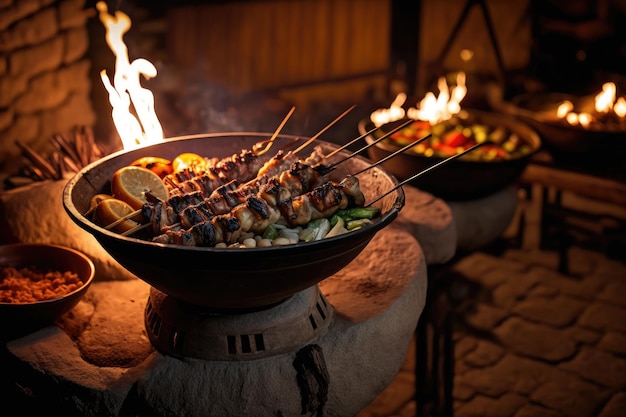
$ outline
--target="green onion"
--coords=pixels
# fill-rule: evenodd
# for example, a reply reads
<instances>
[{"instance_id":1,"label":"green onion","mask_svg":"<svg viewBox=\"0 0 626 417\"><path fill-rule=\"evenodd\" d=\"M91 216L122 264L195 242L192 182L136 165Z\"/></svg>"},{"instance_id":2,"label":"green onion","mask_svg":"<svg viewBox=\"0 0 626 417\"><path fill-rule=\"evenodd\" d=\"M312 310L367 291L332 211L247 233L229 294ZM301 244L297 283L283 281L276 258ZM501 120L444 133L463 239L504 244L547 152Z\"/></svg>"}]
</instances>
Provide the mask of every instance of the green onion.
<instances>
[{"instance_id":1,"label":"green onion","mask_svg":"<svg viewBox=\"0 0 626 417\"><path fill-rule=\"evenodd\" d=\"M279 236L279 232L275 225L274 224L270 224L265 230L263 233L262 237L265 239L273 240L275 239Z\"/></svg>"},{"instance_id":2,"label":"green onion","mask_svg":"<svg viewBox=\"0 0 626 417\"><path fill-rule=\"evenodd\" d=\"M337 219L336 223L325 236L325 238L336 236L342 234L344 230L345 230L344 225L345 224L343 218L339 216L335 216L337 217Z\"/></svg>"},{"instance_id":3,"label":"green onion","mask_svg":"<svg viewBox=\"0 0 626 417\"><path fill-rule=\"evenodd\" d=\"M346 223L346 228L348 231L365 226L366 225L371 224L371 221L368 219L355 219L357 220L352 220Z\"/></svg>"},{"instance_id":4,"label":"green onion","mask_svg":"<svg viewBox=\"0 0 626 417\"><path fill-rule=\"evenodd\" d=\"M376 217L380 214L380 209L375 207L354 207L356 208L344 209L338 210L336 214L341 217L346 221L349 221L355 219L372 219Z\"/></svg>"},{"instance_id":5,"label":"green onion","mask_svg":"<svg viewBox=\"0 0 626 417\"><path fill-rule=\"evenodd\" d=\"M327 218L322 218L313 220L307 224L307 229L312 229L314 233L313 240L319 240L323 238L327 234L331 227L330 222Z\"/></svg>"},{"instance_id":6,"label":"green onion","mask_svg":"<svg viewBox=\"0 0 626 417\"><path fill-rule=\"evenodd\" d=\"M304 228L300 231L299 236L300 241L308 242L312 241L315 237L315 231L312 229L308 228Z\"/></svg>"}]
</instances>

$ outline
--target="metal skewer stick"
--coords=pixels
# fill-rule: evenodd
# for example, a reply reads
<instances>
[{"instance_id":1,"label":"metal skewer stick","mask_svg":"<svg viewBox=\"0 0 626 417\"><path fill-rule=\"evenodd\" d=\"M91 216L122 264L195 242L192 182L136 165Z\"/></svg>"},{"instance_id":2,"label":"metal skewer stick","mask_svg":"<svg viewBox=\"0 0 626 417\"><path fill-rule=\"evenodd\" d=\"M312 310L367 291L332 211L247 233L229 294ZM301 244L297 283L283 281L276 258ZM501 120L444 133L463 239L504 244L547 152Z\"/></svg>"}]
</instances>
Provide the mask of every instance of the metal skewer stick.
<instances>
[{"instance_id":1,"label":"metal skewer stick","mask_svg":"<svg viewBox=\"0 0 626 417\"><path fill-rule=\"evenodd\" d=\"M353 110L356 106L357 105L353 105L345 111L339 116L334 120L331 122L319 132L317 134L310 138L308 140L295 150L293 152L294 154L297 153L303 149L320 136L327 130L341 119L348 113Z\"/></svg>"},{"instance_id":2,"label":"metal skewer stick","mask_svg":"<svg viewBox=\"0 0 626 417\"><path fill-rule=\"evenodd\" d=\"M93 213L96 209L97 206L92 206L94 207L90 207L90 209L86 210L88 211L83 214L86 218L87 217Z\"/></svg>"},{"instance_id":3,"label":"metal skewer stick","mask_svg":"<svg viewBox=\"0 0 626 417\"><path fill-rule=\"evenodd\" d=\"M351 154L343 159L334 163L327 165L325 168L329 171L333 169L338 165L343 162L351 158L361 152L365 150L387 138L393 134L414 122L414 120L410 119L386 133L382 136L376 139L370 143L356 151ZM366 136L379 128L375 128L350 142L354 142ZM426 139L427 138L422 138L417 141L412 143L409 147L413 146ZM334 151L330 154L325 157L327 158L342 148Z\"/></svg>"},{"instance_id":4,"label":"metal skewer stick","mask_svg":"<svg viewBox=\"0 0 626 417\"><path fill-rule=\"evenodd\" d=\"M427 168L400 182L395 186L371 202L366 206L370 206L374 203L380 200L389 194L393 192L402 186L433 170L446 163L462 156L473 151L478 148L490 142L486 141L474 145L461 152L451 156L439 162L434 164Z\"/></svg>"},{"instance_id":5,"label":"metal skewer stick","mask_svg":"<svg viewBox=\"0 0 626 417\"><path fill-rule=\"evenodd\" d=\"M337 153L345 149L349 146L363 139L377 130L381 128L381 126L378 126L371 129L365 133L360 136L356 138L327 154L324 158L327 159L331 157Z\"/></svg>"},{"instance_id":6,"label":"metal skewer stick","mask_svg":"<svg viewBox=\"0 0 626 417\"><path fill-rule=\"evenodd\" d=\"M119 233L123 236L128 236L133 234L139 231L152 226L152 222L148 222L150 223L141 224L130 229L122 233Z\"/></svg>"},{"instance_id":7,"label":"metal skewer stick","mask_svg":"<svg viewBox=\"0 0 626 417\"><path fill-rule=\"evenodd\" d=\"M266 141L259 142L252 146L252 150L257 156L261 155L268 151L272 145L274 141L284 126L295 110L295 105L286 116L276 130L271 138ZM261 145L267 143L266 147L263 149L258 149Z\"/></svg>"},{"instance_id":8,"label":"metal skewer stick","mask_svg":"<svg viewBox=\"0 0 626 417\"><path fill-rule=\"evenodd\" d=\"M293 106L275 131L271 138L257 143L253 145L252 150L257 156L267 152L284 126L291 116L295 110L295 106ZM188 135L183 135L169 138L167 139L172 140L202 138L206 136L206 134L192 134ZM267 143L267 146L263 149L259 150L259 148Z\"/></svg>"},{"instance_id":9,"label":"metal skewer stick","mask_svg":"<svg viewBox=\"0 0 626 417\"><path fill-rule=\"evenodd\" d=\"M394 152L386 157L351 175L357 175L366 171L403 152L428 139L433 135L429 134L416 140ZM384 139L414 121L415 120L408 120L372 143L363 148L362 150L367 148ZM129 214L119 219L115 222L107 226L106 229L112 228L124 221L142 212L138 209L137 211ZM130 235L151 225L151 222L149 223L139 225L121 234L125 236ZM453 159L478 147L478 145L476 145L461 153L447 159L424 171L420 174L424 173L429 170L434 168L447 160ZM391 189L368 205L370 205L379 200L399 187L408 181L408 180ZM354 156L354 154L330 166L330 168L325 173L329 172L334 169L336 165ZM251 183L255 180L252 180L248 183ZM355 154L359 152L358 150Z\"/></svg>"},{"instance_id":10,"label":"metal skewer stick","mask_svg":"<svg viewBox=\"0 0 626 417\"><path fill-rule=\"evenodd\" d=\"M430 133L425 136L421 138L416 140L381 159L377 161L357 172L352 174L355 176L383 163L401 153L432 137L432 133Z\"/></svg>"},{"instance_id":11,"label":"metal skewer stick","mask_svg":"<svg viewBox=\"0 0 626 417\"><path fill-rule=\"evenodd\" d=\"M116 226L127 220L128 220L137 215L141 213L141 209L139 209L124 216L111 223L106 226L105 225L105 229L110 230Z\"/></svg>"}]
</instances>

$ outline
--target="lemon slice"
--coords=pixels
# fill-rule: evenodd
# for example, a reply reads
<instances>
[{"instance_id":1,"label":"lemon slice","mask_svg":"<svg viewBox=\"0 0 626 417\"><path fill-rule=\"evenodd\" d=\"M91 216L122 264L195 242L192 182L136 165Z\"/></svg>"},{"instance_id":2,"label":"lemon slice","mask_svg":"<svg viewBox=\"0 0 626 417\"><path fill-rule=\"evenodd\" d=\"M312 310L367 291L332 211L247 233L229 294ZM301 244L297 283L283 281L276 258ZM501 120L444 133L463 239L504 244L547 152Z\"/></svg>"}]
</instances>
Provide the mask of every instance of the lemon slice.
<instances>
[{"instance_id":1,"label":"lemon slice","mask_svg":"<svg viewBox=\"0 0 626 417\"><path fill-rule=\"evenodd\" d=\"M109 198L100 201L96 207L94 215L94 221L103 227L108 228L119 233L122 233L132 229L140 225L138 221L141 217L140 212L137 216L118 222L123 218L137 211L124 201L114 198ZM119 223L111 228L109 227L115 223Z\"/></svg>"},{"instance_id":2,"label":"lemon slice","mask_svg":"<svg viewBox=\"0 0 626 417\"><path fill-rule=\"evenodd\" d=\"M174 172L179 172L185 169L189 168L193 172L201 172L205 167L206 163L205 159L200 155L195 153L187 152L178 155L173 159L172 163L172 167Z\"/></svg>"},{"instance_id":3,"label":"lemon slice","mask_svg":"<svg viewBox=\"0 0 626 417\"><path fill-rule=\"evenodd\" d=\"M147 202L146 193L149 193L162 200L168 199L168 190L157 173L145 168L136 166L125 166L114 173L111 183L111 189L113 197L123 201L130 205L133 209L138 210Z\"/></svg>"},{"instance_id":4,"label":"lemon slice","mask_svg":"<svg viewBox=\"0 0 626 417\"><path fill-rule=\"evenodd\" d=\"M161 179L168 175L172 174L173 170L172 162L167 159L159 157L153 157L149 156L147 157L142 157L132 162L130 165L134 166L138 166L146 168L156 173Z\"/></svg>"}]
</instances>

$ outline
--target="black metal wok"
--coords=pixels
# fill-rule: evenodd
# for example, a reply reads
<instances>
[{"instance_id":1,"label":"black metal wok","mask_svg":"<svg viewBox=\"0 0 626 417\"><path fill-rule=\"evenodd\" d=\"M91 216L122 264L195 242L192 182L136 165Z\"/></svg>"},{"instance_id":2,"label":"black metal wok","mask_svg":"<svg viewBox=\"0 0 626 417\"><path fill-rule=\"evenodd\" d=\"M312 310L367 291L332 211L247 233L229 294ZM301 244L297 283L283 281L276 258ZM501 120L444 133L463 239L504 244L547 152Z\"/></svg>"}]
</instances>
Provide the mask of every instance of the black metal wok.
<instances>
[{"instance_id":1,"label":"black metal wok","mask_svg":"<svg viewBox=\"0 0 626 417\"><path fill-rule=\"evenodd\" d=\"M242 249L191 247L163 244L121 235L99 226L83 215L89 209L91 197L99 193L108 193L113 172L143 156L156 156L171 159L184 152L191 152L206 156L224 157L240 153L242 149L251 149L253 144L267 139L273 135L264 133L233 132L209 134L194 138L174 139L145 148L115 153L87 166L69 180L64 190L63 201L65 210L75 223L94 236L107 252L124 267L155 288L182 301L216 311L244 311L271 306L302 290L314 285L345 267L362 251L375 234L396 218L404 203L404 192L400 187L374 204L382 209L382 215L371 225L349 233L313 242L265 248ZM374 167L357 176L368 203L395 187L399 182L382 168ZM372 164L366 159L358 156L341 163L331 175L333 179L340 179L349 174L355 173ZM269 159L279 149L297 139L293 136L279 135L268 153L262 155ZM339 146L321 141L316 141L298 154L305 156L311 153L314 145L320 145L327 154ZM333 157L337 160L343 159L350 154L343 151Z\"/></svg>"},{"instance_id":2,"label":"black metal wok","mask_svg":"<svg viewBox=\"0 0 626 417\"><path fill-rule=\"evenodd\" d=\"M593 97L578 97L561 93L526 93L514 97L511 102L502 104L502 110L511 115L518 117L538 131L542 138L546 148L555 159L568 163L586 166L601 167L614 166L625 167L623 156L626 152L626 131L593 126L586 128L570 125L556 116L556 109L559 103L565 100L572 102L578 111L585 111L593 113Z\"/></svg>"}]
</instances>

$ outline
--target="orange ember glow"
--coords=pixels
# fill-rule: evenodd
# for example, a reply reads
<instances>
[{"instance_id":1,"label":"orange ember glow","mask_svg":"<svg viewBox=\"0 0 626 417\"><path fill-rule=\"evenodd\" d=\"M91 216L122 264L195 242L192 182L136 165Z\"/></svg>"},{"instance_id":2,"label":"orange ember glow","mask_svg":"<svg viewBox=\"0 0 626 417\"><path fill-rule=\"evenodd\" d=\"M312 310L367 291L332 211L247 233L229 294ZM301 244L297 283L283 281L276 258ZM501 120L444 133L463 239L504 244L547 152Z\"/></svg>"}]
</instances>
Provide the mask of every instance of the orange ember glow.
<instances>
[{"instance_id":1,"label":"orange ember glow","mask_svg":"<svg viewBox=\"0 0 626 417\"><path fill-rule=\"evenodd\" d=\"M429 121L432 125L450 119L453 115L458 114L461 110L460 104L468 91L465 84L466 78L465 72L458 72L456 79L456 84L451 89L448 84L445 77L440 77L438 83L439 95L437 96L431 92L426 93L423 99L420 101L418 106L410 108L405 111L402 107L406 99L406 94L402 93L398 94L390 107L386 109L379 109L373 112L370 117L371 121L377 126L407 117L416 120Z\"/></svg>"},{"instance_id":2,"label":"orange ember glow","mask_svg":"<svg viewBox=\"0 0 626 417\"><path fill-rule=\"evenodd\" d=\"M112 106L112 116L114 123L122 142L123 148L127 150L149 145L163 141L163 130L154 109L154 97L151 91L142 87L140 81L141 74L147 79L154 78L158 74L155 66L146 59L140 58L130 62L128 56L128 50L122 38L131 26L131 20L126 14L118 10L114 15L109 14L106 2L101 1L96 4L100 19L106 29L106 39L107 43L116 56L115 73L112 84L104 69L100 73L102 81L109 94L109 100Z\"/></svg>"},{"instance_id":3,"label":"orange ember glow","mask_svg":"<svg viewBox=\"0 0 626 417\"><path fill-rule=\"evenodd\" d=\"M612 82L608 82L603 84L601 91L593 97L593 102L594 112L575 112L573 103L567 100L560 103L557 108L556 115L559 119L563 119L569 124L573 126L580 126L584 128L590 127L593 123L598 122L609 117L615 117L623 119L626 117L626 99L623 97L616 98L616 84Z\"/></svg>"}]
</instances>

